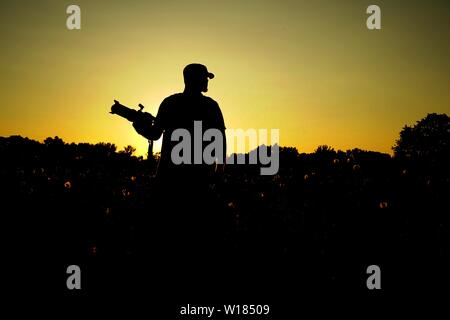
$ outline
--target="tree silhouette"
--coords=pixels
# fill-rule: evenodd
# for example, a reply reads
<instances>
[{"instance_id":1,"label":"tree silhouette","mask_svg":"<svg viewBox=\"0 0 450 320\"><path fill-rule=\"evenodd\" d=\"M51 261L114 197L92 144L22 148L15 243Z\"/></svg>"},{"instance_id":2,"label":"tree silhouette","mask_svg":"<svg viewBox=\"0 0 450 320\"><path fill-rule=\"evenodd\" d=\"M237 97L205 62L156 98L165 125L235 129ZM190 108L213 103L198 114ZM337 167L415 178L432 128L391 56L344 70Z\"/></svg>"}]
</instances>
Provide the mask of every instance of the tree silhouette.
<instances>
[{"instance_id":1,"label":"tree silhouette","mask_svg":"<svg viewBox=\"0 0 450 320\"><path fill-rule=\"evenodd\" d=\"M137 149L130 145L127 145L128 146L124 147L124 150L122 151L120 151L130 156L132 156L136 150Z\"/></svg>"},{"instance_id":2,"label":"tree silhouette","mask_svg":"<svg viewBox=\"0 0 450 320\"><path fill-rule=\"evenodd\" d=\"M49 137L44 140L44 144L49 147L51 147L55 146L59 147L64 145L64 141L60 138L57 136L56 136L53 138Z\"/></svg>"},{"instance_id":3,"label":"tree silhouette","mask_svg":"<svg viewBox=\"0 0 450 320\"><path fill-rule=\"evenodd\" d=\"M335 152L334 148L330 147L332 146L324 145L319 145L315 151L316 154L334 154Z\"/></svg>"},{"instance_id":4,"label":"tree silhouette","mask_svg":"<svg viewBox=\"0 0 450 320\"><path fill-rule=\"evenodd\" d=\"M442 163L449 159L450 143L450 118L445 114L439 114L433 113L428 115L413 126L405 126L400 133L400 138L396 141L396 145L393 147L394 155L396 158L404 160L407 159L414 160L438 162Z\"/></svg>"}]
</instances>

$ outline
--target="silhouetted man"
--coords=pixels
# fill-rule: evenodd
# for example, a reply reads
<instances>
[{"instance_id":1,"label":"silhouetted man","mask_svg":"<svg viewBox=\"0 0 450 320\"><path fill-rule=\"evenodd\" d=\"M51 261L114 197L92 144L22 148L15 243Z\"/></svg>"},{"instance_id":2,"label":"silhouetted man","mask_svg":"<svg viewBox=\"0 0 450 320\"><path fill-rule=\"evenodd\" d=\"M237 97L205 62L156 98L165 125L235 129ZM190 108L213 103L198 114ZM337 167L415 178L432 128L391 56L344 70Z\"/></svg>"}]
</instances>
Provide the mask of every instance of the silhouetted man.
<instances>
[{"instance_id":1,"label":"silhouetted man","mask_svg":"<svg viewBox=\"0 0 450 320\"><path fill-rule=\"evenodd\" d=\"M161 151L161 157L157 172L157 176L163 180L180 183L197 184L207 183L208 178L212 170L211 166L194 164L194 143L193 139L194 135L194 121L201 121L203 132L211 128L218 129L222 133L224 150L226 150L225 127L224 120L219 106L216 101L203 95L202 92L208 92L208 80L214 78L214 74L210 73L204 65L200 64L189 64L184 68L183 73L185 85L184 92L175 94L166 98L161 104L155 122L154 126L150 127L145 123L135 122L133 125L137 132L148 139L153 140L158 140L163 133L163 139ZM174 164L171 158L172 149L179 141L172 141L172 132L177 129L184 129L188 130L191 136L191 164ZM223 163L227 152L224 152L222 162ZM205 143L201 151L203 152Z\"/></svg>"},{"instance_id":2,"label":"silhouetted man","mask_svg":"<svg viewBox=\"0 0 450 320\"><path fill-rule=\"evenodd\" d=\"M166 232L159 230L162 237L172 236L167 241L176 241L180 245L175 245L176 249L191 247L199 248L206 244L215 242L211 238L217 236L217 231L220 226L220 213L215 210L214 196L209 186L212 177L218 167L222 170L221 165L194 164L194 153L199 151L194 149L194 121L201 121L203 133L208 129L216 129L221 132L223 140L223 157L220 162L225 163L226 152L225 125L221 111L216 101L201 94L208 91L208 80L214 78L214 74L210 73L204 65L198 64L188 64L183 71L185 86L184 92L175 94L164 99L160 106L153 126L143 123L136 122L132 124L138 133L150 140L157 140L163 135L161 156L157 172L158 194L154 195L159 204L156 209L161 229L169 230ZM180 141L172 141L172 133L178 129L186 129L191 135L190 164L175 164L171 156L172 150ZM204 146L210 143L202 143L202 160Z\"/></svg>"}]
</instances>

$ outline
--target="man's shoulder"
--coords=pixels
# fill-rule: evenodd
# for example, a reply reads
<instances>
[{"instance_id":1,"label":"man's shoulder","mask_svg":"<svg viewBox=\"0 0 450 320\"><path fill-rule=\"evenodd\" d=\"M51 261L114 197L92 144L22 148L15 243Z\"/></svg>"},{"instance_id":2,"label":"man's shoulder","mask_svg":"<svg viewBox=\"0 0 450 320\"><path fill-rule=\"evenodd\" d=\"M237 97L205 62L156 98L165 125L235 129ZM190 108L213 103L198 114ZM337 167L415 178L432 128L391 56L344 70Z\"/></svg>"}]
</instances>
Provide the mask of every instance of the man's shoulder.
<instances>
[{"instance_id":1,"label":"man's shoulder","mask_svg":"<svg viewBox=\"0 0 450 320\"><path fill-rule=\"evenodd\" d=\"M186 100L186 95L183 93L176 93L169 96L163 100L163 104L176 104L181 103L181 102ZM211 105L218 106L218 104L215 100L208 96L202 95L201 96L201 100L203 100L205 104Z\"/></svg>"},{"instance_id":2,"label":"man's shoulder","mask_svg":"<svg viewBox=\"0 0 450 320\"><path fill-rule=\"evenodd\" d=\"M204 98L207 103L210 104L217 105L218 107L218 104L215 100L208 96L205 96L203 95Z\"/></svg>"},{"instance_id":3,"label":"man's shoulder","mask_svg":"<svg viewBox=\"0 0 450 320\"><path fill-rule=\"evenodd\" d=\"M169 104L180 101L182 98L183 100L183 94L181 93L176 93L166 97L163 101L163 103Z\"/></svg>"}]
</instances>

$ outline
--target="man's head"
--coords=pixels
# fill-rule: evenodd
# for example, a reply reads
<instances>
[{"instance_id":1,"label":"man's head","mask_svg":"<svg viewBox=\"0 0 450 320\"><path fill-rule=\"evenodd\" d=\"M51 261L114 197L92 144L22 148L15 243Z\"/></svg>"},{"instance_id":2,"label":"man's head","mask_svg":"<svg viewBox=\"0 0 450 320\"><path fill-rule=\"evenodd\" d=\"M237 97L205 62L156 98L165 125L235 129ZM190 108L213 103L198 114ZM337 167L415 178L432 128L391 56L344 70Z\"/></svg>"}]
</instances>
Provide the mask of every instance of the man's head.
<instances>
[{"instance_id":1,"label":"man's head","mask_svg":"<svg viewBox=\"0 0 450 320\"><path fill-rule=\"evenodd\" d=\"M184 69L183 73L185 85L186 90L193 92L208 92L208 79L213 79L215 74L209 73L205 65L195 63L187 65Z\"/></svg>"}]
</instances>

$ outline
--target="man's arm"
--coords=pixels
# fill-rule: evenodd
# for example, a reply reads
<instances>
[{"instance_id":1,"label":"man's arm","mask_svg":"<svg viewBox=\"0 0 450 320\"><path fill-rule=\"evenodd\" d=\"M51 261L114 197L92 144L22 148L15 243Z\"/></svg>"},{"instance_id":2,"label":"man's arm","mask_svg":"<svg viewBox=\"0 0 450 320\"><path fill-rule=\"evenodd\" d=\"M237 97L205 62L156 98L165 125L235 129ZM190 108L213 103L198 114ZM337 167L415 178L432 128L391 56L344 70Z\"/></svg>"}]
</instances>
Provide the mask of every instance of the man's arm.
<instances>
[{"instance_id":1,"label":"man's arm","mask_svg":"<svg viewBox=\"0 0 450 320\"><path fill-rule=\"evenodd\" d=\"M227 153L227 144L225 132L225 129L221 130L221 131L223 138L223 144L222 159L219 159L218 163L216 166L216 173L220 174L220 175L224 173L226 163Z\"/></svg>"},{"instance_id":2,"label":"man's arm","mask_svg":"<svg viewBox=\"0 0 450 320\"><path fill-rule=\"evenodd\" d=\"M163 132L163 128L161 127L159 123L158 118L156 118L154 124L149 123L145 121L140 120L136 120L133 124L134 129L141 135L148 139L149 140L158 140L161 136Z\"/></svg>"},{"instance_id":3,"label":"man's arm","mask_svg":"<svg viewBox=\"0 0 450 320\"><path fill-rule=\"evenodd\" d=\"M167 108L167 103L165 99L161 104L159 108L158 112L153 124L149 123L145 121L137 121L133 122L133 126L138 133L146 138L150 140L158 140L161 136L164 131L165 127L165 122L166 116L165 116Z\"/></svg>"},{"instance_id":4,"label":"man's arm","mask_svg":"<svg viewBox=\"0 0 450 320\"><path fill-rule=\"evenodd\" d=\"M223 138L223 142L222 159L218 159L219 164L216 165L216 173L220 175L221 176L224 172L226 163L227 153L227 144L225 131L226 129L224 119L220 108L217 102L214 101L215 109L216 115L215 113L216 125L218 129L219 129L221 133Z\"/></svg>"}]
</instances>

